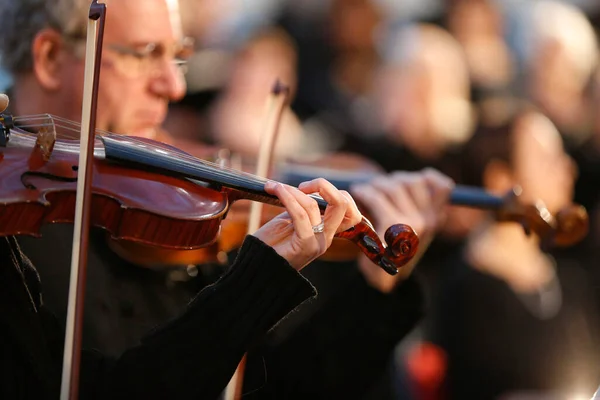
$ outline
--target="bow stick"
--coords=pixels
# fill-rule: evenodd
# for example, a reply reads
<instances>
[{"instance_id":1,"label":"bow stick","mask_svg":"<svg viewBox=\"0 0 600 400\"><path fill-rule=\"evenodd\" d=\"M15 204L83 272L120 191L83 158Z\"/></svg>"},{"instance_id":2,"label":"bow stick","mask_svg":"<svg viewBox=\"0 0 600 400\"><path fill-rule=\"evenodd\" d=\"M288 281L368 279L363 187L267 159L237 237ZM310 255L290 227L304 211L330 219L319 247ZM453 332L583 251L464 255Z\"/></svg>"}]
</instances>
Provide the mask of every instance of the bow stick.
<instances>
[{"instance_id":1,"label":"bow stick","mask_svg":"<svg viewBox=\"0 0 600 400\"><path fill-rule=\"evenodd\" d=\"M263 177L267 176L274 150L279 127L284 110L288 100L289 88L276 81L269 97L266 133L261 139L257 168L255 172L257 176ZM246 354L245 354L240 362L225 391L225 400L239 400L242 394L244 373L246 362ZM263 204L258 202L252 202L249 217L247 233L252 235L260 226L260 222L263 206Z\"/></svg>"},{"instance_id":2,"label":"bow stick","mask_svg":"<svg viewBox=\"0 0 600 400\"><path fill-rule=\"evenodd\" d=\"M85 290L89 236L91 201L92 166L95 136L97 100L106 6L93 0L89 12L86 47L84 84L79 163L74 223L74 229L69 290L67 320L64 346L62 380L61 385L61 400L78 399L83 323Z\"/></svg>"}]
</instances>

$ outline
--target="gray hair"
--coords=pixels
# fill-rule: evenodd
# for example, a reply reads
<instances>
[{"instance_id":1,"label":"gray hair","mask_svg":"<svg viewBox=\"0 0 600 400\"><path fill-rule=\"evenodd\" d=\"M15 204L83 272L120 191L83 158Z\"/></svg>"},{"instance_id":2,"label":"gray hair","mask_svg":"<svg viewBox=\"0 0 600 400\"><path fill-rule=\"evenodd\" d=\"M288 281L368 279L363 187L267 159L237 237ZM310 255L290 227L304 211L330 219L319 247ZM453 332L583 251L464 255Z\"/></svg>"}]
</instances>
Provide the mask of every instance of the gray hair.
<instances>
[{"instance_id":1,"label":"gray hair","mask_svg":"<svg viewBox=\"0 0 600 400\"><path fill-rule=\"evenodd\" d=\"M539 0L516 5L509 11L514 20L513 29L516 33L515 38L514 49L521 59L522 67L526 70L535 57L540 45L549 40L555 40L563 46L571 60L575 64L580 76L576 78L581 81L581 86L585 84L592 74L598 60L598 42L592 25L582 10L574 5L562 1L550 0Z\"/></svg>"},{"instance_id":2,"label":"gray hair","mask_svg":"<svg viewBox=\"0 0 600 400\"><path fill-rule=\"evenodd\" d=\"M0 34L0 53L4 67L15 76L32 71L32 55L31 51L33 42L36 36L42 29L51 28L56 30L67 37L76 38L80 37L85 38L88 13L91 0L0 0L0 27L2 27L2 34Z\"/></svg>"}]
</instances>

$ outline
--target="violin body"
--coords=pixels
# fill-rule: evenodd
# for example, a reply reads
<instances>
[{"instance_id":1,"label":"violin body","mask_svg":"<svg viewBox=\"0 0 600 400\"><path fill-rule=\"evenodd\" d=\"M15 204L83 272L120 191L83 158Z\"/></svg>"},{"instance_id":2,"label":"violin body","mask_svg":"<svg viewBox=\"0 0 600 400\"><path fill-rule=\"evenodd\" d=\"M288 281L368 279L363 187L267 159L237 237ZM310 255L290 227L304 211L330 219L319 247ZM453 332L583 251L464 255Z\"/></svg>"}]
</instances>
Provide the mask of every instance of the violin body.
<instances>
[{"instance_id":1,"label":"violin body","mask_svg":"<svg viewBox=\"0 0 600 400\"><path fill-rule=\"evenodd\" d=\"M219 235L221 222L226 214L230 204L226 193L209 189L186 180L139 169L126 168L106 160L94 158L93 163L92 203L91 224L104 229L116 240L122 240L147 245L179 250L199 248L215 243ZM7 235L25 235L39 236L41 225L49 223L73 223L77 184L78 158L78 141L57 141L51 156L47 162L34 137L22 136L8 147L0 149L0 172L3 177L0 188L0 198L3 205L0 209L0 230Z\"/></svg>"}]
</instances>

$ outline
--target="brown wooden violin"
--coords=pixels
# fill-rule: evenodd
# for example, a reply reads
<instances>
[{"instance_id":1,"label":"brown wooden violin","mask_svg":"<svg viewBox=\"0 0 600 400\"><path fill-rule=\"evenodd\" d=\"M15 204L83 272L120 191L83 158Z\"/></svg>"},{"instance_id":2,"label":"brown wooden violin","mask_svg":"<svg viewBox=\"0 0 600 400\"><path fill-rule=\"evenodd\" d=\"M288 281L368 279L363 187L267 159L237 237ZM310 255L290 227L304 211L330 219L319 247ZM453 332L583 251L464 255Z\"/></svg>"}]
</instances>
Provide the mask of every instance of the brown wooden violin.
<instances>
[{"instance_id":1,"label":"brown wooden violin","mask_svg":"<svg viewBox=\"0 0 600 400\"><path fill-rule=\"evenodd\" d=\"M277 198L263 191L267 180L200 160L170 146L147 139L101 133L95 142L93 166L93 196L91 224L106 229L114 239L176 250L186 250L204 247L216 242L221 231L221 223L234 202L245 199L281 206ZM78 170L79 140L57 139L57 130L77 132L77 124L53 116L19 117L2 116L0 132L0 168L2 176L0 232L4 235L38 235L43 223L72 223ZM413 256L419 239L409 226L395 225L388 230L385 237L389 247L381 242L368 220L364 219L360 225L336 236L352 241L376 264L393 274ZM318 196L313 195L322 210L328 205Z\"/></svg>"}]
</instances>

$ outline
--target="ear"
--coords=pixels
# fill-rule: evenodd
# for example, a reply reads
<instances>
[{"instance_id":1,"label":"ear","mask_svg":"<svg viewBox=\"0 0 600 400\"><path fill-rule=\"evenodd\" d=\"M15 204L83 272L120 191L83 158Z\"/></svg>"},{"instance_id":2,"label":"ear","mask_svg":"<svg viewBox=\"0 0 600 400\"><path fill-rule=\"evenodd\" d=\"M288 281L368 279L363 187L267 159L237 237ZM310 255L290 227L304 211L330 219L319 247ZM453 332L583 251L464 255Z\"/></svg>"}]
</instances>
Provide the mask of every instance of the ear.
<instances>
[{"instance_id":1,"label":"ear","mask_svg":"<svg viewBox=\"0 0 600 400\"><path fill-rule=\"evenodd\" d=\"M494 194L503 195L513 188L514 184L514 180L510 169L507 163L499 160L491 160L487 165L483 174L483 182L486 189Z\"/></svg>"},{"instance_id":2,"label":"ear","mask_svg":"<svg viewBox=\"0 0 600 400\"><path fill-rule=\"evenodd\" d=\"M44 29L36 35L32 44L32 53L33 71L39 83L44 89L52 91L58 90L61 85L60 73L64 59L62 56L62 51L64 48L64 42L60 34L56 31L52 29Z\"/></svg>"}]
</instances>

